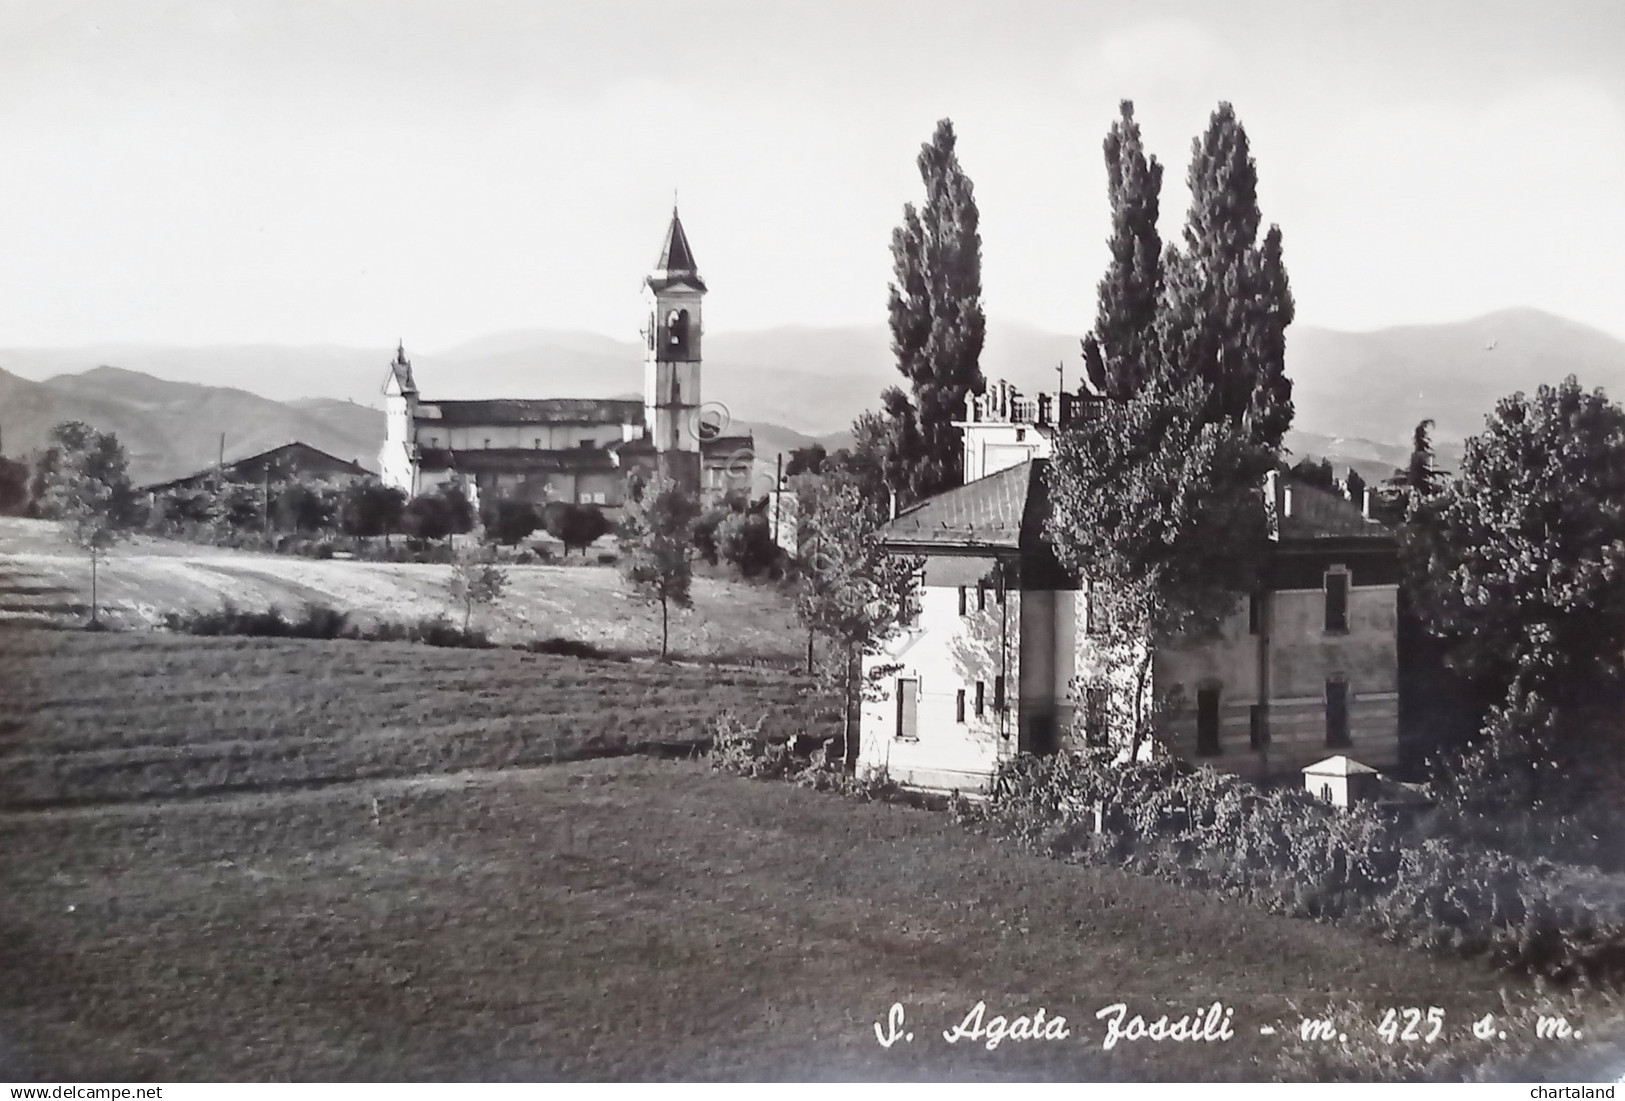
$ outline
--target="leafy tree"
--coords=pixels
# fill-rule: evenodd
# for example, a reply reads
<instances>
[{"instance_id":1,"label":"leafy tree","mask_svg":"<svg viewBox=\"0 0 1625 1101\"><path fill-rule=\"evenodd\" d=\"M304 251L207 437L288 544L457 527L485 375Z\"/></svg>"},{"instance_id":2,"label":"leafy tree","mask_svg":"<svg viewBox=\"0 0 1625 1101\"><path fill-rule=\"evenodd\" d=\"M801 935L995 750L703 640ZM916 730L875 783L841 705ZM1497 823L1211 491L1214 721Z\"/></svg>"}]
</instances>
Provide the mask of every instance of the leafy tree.
<instances>
[{"instance_id":1,"label":"leafy tree","mask_svg":"<svg viewBox=\"0 0 1625 1101\"><path fill-rule=\"evenodd\" d=\"M774 540L769 518L759 510L728 513L717 530L718 551L721 558L737 568L742 576L748 578L771 572L777 564L780 556L780 548Z\"/></svg>"},{"instance_id":2,"label":"leafy tree","mask_svg":"<svg viewBox=\"0 0 1625 1101\"><path fill-rule=\"evenodd\" d=\"M413 498L405 505L401 518L401 530L411 538L428 541L434 541L446 538L453 532L445 498L439 494L424 494Z\"/></svg>"},{"instance_id":3,"label":"leafy tree","mask_svg":"<svg viewBox=\"0 0 1625 1101\"><path fill-rule=\"evenodd\" d=\"M822 669L822 683L843 701L843 758L851 763L858 747L852 735L853 713L868 687L862 673L862 656L878 654L881 644L899 624L913 619L919 612L916 578L922 561L889 553L878 533L886 518L875 502L864 497L856 485L842 481L809 482L805 486L810 506L804 514L805 541L801 545L795 589L795 610L803 625L828 641L828 658ZM870 670L872 679L887 675L886 668Z\"/></svg>"},{"instance_id":4,"label":"leafy tree","mask_svg":"<svg viewBox=\"0 0 1625 1101\"><path fill-rule=\"evenodd\" d=\"M319 487L297 481L289 481L272 487L272 511L275 527L279 530L292 530L300 532L318 532L328 529L333 523L338 501L332 494L325 492Z\"/></svg>"},{"instance_id":5,"label":"leafy tree","mask_svg":"<svg viewBox=\"0 0 1625 1101\"><path fill-rule=\"evenodd\" d=\"M122 526L132 522L135 512L135 494L127 474L127 457L115 434L100 432L83 422L73 421L59 423L50 431L47 448L36 456L30 490L30 497L40 515L52 519L51 506L46 500L60 467L69 466L76 468L73 477L91 478L106 488L108 494L105 506L114 524Z\"/></svg>"},{"instance_id":6,"label":"leafy tree","mask_svg":"<svg viewBox=\"0 0 1625 1101\"><path fill-rule=\"evenodd\" d=\"M1413 500L1420 502L1434 497L1444 485L1447 476L1435 466L1435 454L1431 439L1434 422L1431 418L1420 421L1413 431L1412 451L1406 467L1397 469L1381 486L1376 493L1373 514L1386 523L1399 524L1404 520Z\"/></svg>"},{"instance_id":7,"label":"leafy tree","mask_svg":"<svg viewBox=\"0 0 1625 1101\"><path fill-rule=\"evenodd\" d=\"M1592 735L1602 731L1617 733L1617 712L1625 696L1625 412L1600 390L1586 393L1572 375L1557 387L1541 386L1532 399L1519 392L1499 402L1481 434L1468 440L1459 475L1430 494L1412 491L1405 548L1417 584L1417 603L1428 630L1446 644L1449 665L1501 697L1486 728L1488 765L1521 776L1521 795L1535 799L1543 788L1534 782L1540 767L1599 747ZM1427 484L1425 463L1413 461L1407 488ZM1597 719L1612 712L1611 726Z\"/></svg>"},{"instance_id":8,"label":"leafy tree","mask_svg":"<svg viewBox=\"0 0 1625 1101\"><path fill-rule=\"evenodd\" d=\"M1368 487L1364 477L1356 470L1350 467L1344 484L1349 500L1357 506L1361 505Z\"/></svg>"},{"instance_id":9,"label":"leafy tree","mask_svg":"<svg viewBox=\"0 0 1625 1101\"><path fill-rule=\"evenodd\" d=\"M0 456L0 515L20 515L25 511L29 498L29 470L26 463Z\"/></svg>"},{"instance_id":10,"label":"leafy tree","mask_svg":"<svg viewBox=\"0 0 1625 1101\"><path fill-rule=\"evenodd\" d=\"M562 502L554 502L547 505L544 511L544 520L547 531L564 544L567 552L573 547L583 551L595 541L613 530L613 526L603 512L594 506Z\"/></svg>"},{"instance_id":11,"label":"leafy tree","mask_svg":"<svg viewBox=\"0 0 1625 1101\"><path fill-rule=\"evenodd\" d=\"M1176 388L1155 375L1108 416L1086 421L1060 436L1055 454L1046 471L1052 511L1044 529L1061 562L1090 583L1090 597L1104 605L1102 649L1132 734L1131 759L1137 759L1155 719L1149 679L1154 651L1213 631L1235 608L1240 594L1253 589L1268 539L1257 486L1276 461L1274 453L1257 442L1242 422L1207 420L1212 401L1205 381L1197 377Z\"/></svg>"},{"instance_id":12,"label":"leafy tree","mask_svg":"<svg viewBox=\"0 0 1625 1101\"><path fill-rule=\"evenodd\" d=\"M1134 393L1157 367L1156 324L1162 288L1162 242L1157 226L1163 168L1156 158L1146 156L1131 100L1120 103L1121 119L1114 123L1104 143L1113 231L1108 241L1112 259L1098 289L1097 317L1094 330L1083 339L1086 374L1096 391L1120 400Z\"/></svg>"},{"instance_id":13,"label":"leafy tree","mask_svg":"<svg viewBox=\"0 0 1625 1101\"><path fill-rule=\"evenodd\" d=\"M65 539L89 556L91 567L91 622L99 622L98 564L117 540L127 537L133 502L124 450L112 433L101 433L80 422L65 422L52 429L50 447L39 465L34 495L44 516L60 521Z\"/></svg>"},{"instance_id":14,"label":"leafy tree","mask_svg":"<svg viewBox=\"0 0 1625 1101\"><path fill-rule=\"evenodd\" d=\"M1293 416L1291 380L1285 374L1285 332L1296 312L1283 261L1280 227L1271 225L1261 245L1256 241L1261 218L1257 203L1257 174L1246 134L1229 103L1221 103L1212 115L1206 133L1195 140L1188 178L1192 199L1180 247L1169 247L1163 261L1164 292L1157 322L1157 342L1164 365L1176 386L1196 377L1208 383L1205 420L1231 419L1248 425L1256 441L1276 452Z\"/></svg>"},{"instance_id":15,"label":"leafy tree","mask_svg":"<svg viewBox=\"0 0 1625 1101\"><path fill-rule=\"evenodd\" d=\"M493 605L500 599L507 585L507 575L491 559L470 554L460 558L452 568L448 590L453 601L464 609L463 631L466 636L469 629L473 607Z\"/></svg>"},{"instance_id":16,"label":"leafy tree","mask_svg":"<svg viewBox=\"0 0 1625 1101\"><path fill-rule=\"evenodd\" d=\"M981 255L978 212L971 183L958 162L952 121L943 118L930 141L923 145L917 163L927 192L923 207L905 204L902 224L893 233L894 282L889 287L888 313L897 368L909 382L911 394L893 386L882 396L888 414L897 426L892 442L893 485L910 500L923 498L960 482L962 461L960 433L951 423L962 417L967 394L983 392L985 383L978 363L986 330L981 298Z\"/></svg>"},{"instance_id":17,"label":"leafy tree","mask_svg":"<svg viewBox=\"0 0 1625 1101\"><path fill-rule=\"evenodd\" d=\"M694 522L698 514L698 502L676 482L659 473L646 482L635 487L624 507L618 535L622 552L621 568L636 593L646 601L659 604L661 611L661 659L669 655L669 607L687 608L692 606L691 592Z\"/></svg>"},{"instance_id":18,"label":"leafy tree","mask_svg":"<svg viewBox=\"0 0 1625 1101\"><path fill-rule=\"evenodd\" d=\"M467 490L460 482L451 482L440 487L439 494L445 504L445 514L450 534L466 534L472 531L476 521L477 515Z\"/></svg>"},{"instance_id":19,"label":"leafy tree","mask_svg":"<svg viewBox=\"0 0 1625 1101\"><path fill-rule=\"evenodd\" d=\"M1290 468L1291 477L1298 482L1335 492L1338 488L1337 481L1332 463L1328 460L1306 457Z\"/></svg>"},{"instance_id":20,"label":"leafy tree","mask_svg":"<svg viewBox=\"0 0 1625 1101\"><path fill-rule=\"evenodd\" d=\"M748 491L743 489L734 489L724 494L722 498L703 510L695 521L693 535L696 556L710 565L715 566L720 562L720 529L730 516L748 511L751 504Z\"/></svg>"},{"instance_id":21,"label":"leafy tree","mask_svg":"<svg viewBox=\"0 0 1625 1101\"><path fill-rule=\"evenodd\" d=\"M804 472L819 472L827 456L827 449L821 444L816 442L806 447L793 449L783 469L783 474L787 479Z\"/></svg>"},{"instance_id":22,"label":"leafy tree","mask_svg":"<svg viewBox=\"0 0 1625 1101\"><path fill-rule=\"evenodd\" d=\"M486 538L507 546L514 546L531 535L542 523L542 517L531 501L491 496L483 501L480 510Z\"/></svg>"},{"instance_id":23,"label":"leafy tree","mask_svg":"<svg viewBox=\"0 0 1625 1101\"><path fill-rule=\"evenodd\" d=\"M344 534L359 538L385 536L401 529L407 502L405 494L395 487L386 486L375 480L364 480L353 483L345 489L340 499L338 514L339 527Z\"/></svg>"},{"instance_id":24,"label":"leafy tree","mask_svg":"<svg viewBox=\"0 0 1625 1101\"><path fill-rule=\"evenodd\" d=\"M401 528L408 535L418 539L432 541L446 538L455 534L465 534L472 530L475 517L474 509L464 489L454 482L441 485L434 493L420 495L408 502L402 513Z\"/></svg>"}]
</instances>

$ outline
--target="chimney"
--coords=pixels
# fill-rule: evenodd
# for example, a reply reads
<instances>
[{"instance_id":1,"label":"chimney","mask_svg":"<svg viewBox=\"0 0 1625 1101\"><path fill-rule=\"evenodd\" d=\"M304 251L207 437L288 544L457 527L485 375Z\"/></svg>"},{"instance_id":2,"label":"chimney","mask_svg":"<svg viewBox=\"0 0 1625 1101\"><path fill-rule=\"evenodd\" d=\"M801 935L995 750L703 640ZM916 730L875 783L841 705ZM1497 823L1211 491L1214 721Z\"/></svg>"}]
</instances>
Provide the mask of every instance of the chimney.
<instances>
[{"instance_id":1,"label":"chimney","mask_svg":"<svg viewBox=\"0 0 1625 1101\"><path fill-rule=\"evenodd\" d=\"M1367 485L1362 487L1360 504L1362 515L1365 519L1370 519L1371 488Z\"/></svg>"},{"instance_id":2,"label":"chimney","mask_svg":"<svg viewBox=\"0 0 1625 1101\"><path fill-rule=\"evenodd\" d=\"M1286 485L1282 491L1282 517L1290 517L1292 514L1292 506L1293 498L1291 485Z\"/></svg>"}]
</instances>

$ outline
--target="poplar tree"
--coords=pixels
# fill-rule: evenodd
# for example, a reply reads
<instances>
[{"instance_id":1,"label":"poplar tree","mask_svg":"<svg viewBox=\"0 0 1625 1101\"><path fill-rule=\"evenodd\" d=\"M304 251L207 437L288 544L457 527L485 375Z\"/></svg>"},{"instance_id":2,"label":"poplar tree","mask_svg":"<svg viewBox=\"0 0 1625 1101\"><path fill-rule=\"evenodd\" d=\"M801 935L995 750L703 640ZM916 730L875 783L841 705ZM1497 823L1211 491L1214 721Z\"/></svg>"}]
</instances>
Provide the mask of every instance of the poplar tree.
<instances>
[{"instance_id":1,"label":"poplar tree","mask_svg":"<svg viewBox=\"0 0 1625 1101\"><path fill-rule=\"evenodd\" d=\"M981 298L979 217L971 183L957 160L952 122L943 118L930 141L922 146L917 162L927 194L923 205L905 204L902 224L893 231L894 282L889 286L888 309L896 367L909 382L910 392L893 386L882 397L893 427L887 462L894 489L907 501L917 500L959 483L962 475L961 433L951 423L962 418L966 396L986 388L978 362L986 330Z\"/></svg>"},{"instance_id":2,"label":"poplar tree","mask_svg":"<svg viewBox=\"0 0 1625 1101\"><path fill-rule=\"evenodd\" d=\"M1228 102L1218 105L1204 134L1194 140L1188 182L1192 198L1180 246L1169 246L1163 261L1164 292L1158 323L1158 341L1166 369L1176 385L1194 378L1204 378L1210 389L1205 420L1227 418L1247 423L1256 441L1276 451L1292 419L1291 383L1285 372L1285 331L1294 318L1294 305L1283 260L1280 228L1272 225L1259 244L1260 213L1257 202L1257 173L1245 131Z\"/></svg>"},{"instance_id":3,"label":"poplar tree","mask_svg":"<svg viewBox=\"0 0 1625 1101\"><path fill-rule=\"evenodd\" d=\"M1138 390L1156 366L1156 322L1162 287L1162 241L1157 227L1163 166L1154 158L1146 156L1131 100L1120 102L1121 119L1113 123L1104 143L1113 231L1107 241L1112 258L1098 286L1097 317L1093 331L1082 340L1086 374L1095 390L1122 401Z\"/></svg>"}]
</instances>

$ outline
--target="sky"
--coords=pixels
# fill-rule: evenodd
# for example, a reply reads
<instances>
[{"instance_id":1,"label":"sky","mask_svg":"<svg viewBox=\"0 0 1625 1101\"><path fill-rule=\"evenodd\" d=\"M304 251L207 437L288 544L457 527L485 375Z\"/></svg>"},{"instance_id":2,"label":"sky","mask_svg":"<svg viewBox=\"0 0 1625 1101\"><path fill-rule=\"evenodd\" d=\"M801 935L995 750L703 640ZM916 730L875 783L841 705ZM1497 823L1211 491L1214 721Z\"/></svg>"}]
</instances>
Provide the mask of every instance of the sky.
<instances>
[{"instance_id":1,"label":"sky","mask_svg":"<svg viewBox=\"0 0 1625 1101\"><path fill-rule=\"evenodd\" d=\"M1625 337L1625 3L1522 0L1198 3L1118 2L683 1L273 0L266 2L0 0L0 347L105 343L407 345L430 351L510 328L568 329L636 339L641 280L655 260L675 196L709 293L708 330L884 323L891 229L923 189L913 159L940 117L952 118L982 216L984 300L990 319L1080 335L1091 324L1109 224L1101 143L1123 97L1133 99L1148 148L1166 164L1161 232L1172 238L1183 220L1190 144L1220 99L1232 102L1253 144L1264 220L1281 225L1300 323L1352 330L1454 320L1513 305L1543 308Z\"/></svg>"}]
</instances>

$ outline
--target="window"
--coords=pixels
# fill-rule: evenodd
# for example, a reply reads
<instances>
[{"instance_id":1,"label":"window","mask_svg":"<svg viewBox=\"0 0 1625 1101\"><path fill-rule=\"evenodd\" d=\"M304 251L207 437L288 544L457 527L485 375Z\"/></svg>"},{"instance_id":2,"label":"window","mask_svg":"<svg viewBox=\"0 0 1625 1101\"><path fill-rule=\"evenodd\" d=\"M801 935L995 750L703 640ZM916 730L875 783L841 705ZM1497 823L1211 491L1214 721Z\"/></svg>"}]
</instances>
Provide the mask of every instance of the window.
<instances>
[{"instance_id":1,"label":"window","mask_svg":"<svg viewBox=\"0 0 1625 1101\"><path fill-rule=\"evenodd\" d=\"M994 687L994 695L993 706L996 711L1002 711L1005 707L1005 678L1002 674L995 678Z\"/></svg>"},{"instance_id":2,"label":"window","mask_svg":"<svg viewBox=\"0 0 1625 1101\"><path fill-rule=\"evenodd\" d=\"M1262 617L1263 610L1262 605L1262 594L1255 592L1248 595L1248 632L1252 635L1257 635L1261 633Z\"/></svg>"},{"instance_id":3,"label":"window","mask_svg":"<svg viewBox=\"0 0 1625 1101\"><path fill-rule=\"evenodd\" d=\"M1084 628L1087 635L1099 634L1102 629L1102 619L1097 605L1099 601L1097 588L1091 583L1085 583L1085 619Z\"/></svg>"},{"instance_id":4,"label":"window","mask_svg":"<svg viewBox=\"0 0 1625 1101\"><path fill-rule=\"evenodd\" d=\"M986 607L986 588L984 583L978 583L977 588L977 611L985 611Z\"/></svg>"},{"instance_id":5,"label":"window","mask_svg":"<svg viewBox=\"0 0 1625 1101\"><path fill-rule=\"evenodd\" d=\"M542 449L543 440L539 437L534 439L534 448L538 450Z\"/></svg>"},{"instance_id":6,"label":"window","mask_svg":"<svg viewBox=\"0 0 1625 1101\"><path fill-rule=\"evenodd\" d=\"M492 442L490 438L485 438L483 442L484 449L491 449L491 442Z\"/></svg>"},{"instance_id":7,"label":"window","mask_svg":"<svg viewBox=\"0 0 1625 1101\"><path fill-rule=\"evenodd\" d=\"M899 678L896 683L897 691L897 721L896 738L904 740L917 740L917 678Z\"/></svg>"},{"instance_id":8,"label":"window","mask_svg":"<svg viewBox=\"0 0 1625 1101\"><path fill-rule=\"evenodd\" d=\"M1024 428L1017 428L1015 431L1016 442L1020 443L1025 441L1026 431Z\"/></svg>"},{"instance_id":9,"label":"window","mask_svg":"<svg viewBox=\"0 0 1625 1101\"><path fill-rule=\"evenodd\" d=\"M1348 596L1349 576L1345 571L1327 571L1324 578L1325 602L1325 631L1332 633L1341 633L1348 631Z\"/></svg>"},{"instance_id":10,"label":"window","mask_svg":"<svg viewBox=\"0 0 1625 1101\"><path fill-rule=\"evenodd\" d=\"M956 692L956 721L963 724L966 720L966 692L963 688Z\"/></svg>"},{"instance_id":11,"label":"window","mask_svg":"<svg viewBox=\"0 0 1625 1101\"><path fill-rule=\"evenodd\" d=\"M590 439L583 439L578 442L578 447L588 449L594 448L596 445L594 440Z\"/></svg>"},{"instance_id":12,"label":"window","mask_svg":"<svg viewBox=\"0 0 1625 1101\"><path fill-rule=\"evenodd\" d=\"M1219 709L1220 689L1216 687L1199 688L1197 703L1197 756L1212 756L1220 753L1219 730Z\"/></svg>"},{"instance_id":13,"label":"window","mask_svg":"<svg viewBox=\"0 0 1625 1101\"><path fill-rule=\"evenodd\" d=\"M1096 685L1085 688L1085 741L1087 746L1105 746L1108 740L1108 698L1107 689L1103 686Z\"/></svg>"},{"instance_id":14,"label":"window","mask_svg":"<svg viewBox=\"0 0 1625 1101\"><path fill-rule=\"evenodd\" d=\"M1253 750L1262 749L1268 742L1267 717L1267 707L1262 704L1255 704L1250 707L1249 715L1250 729L1249 745Z\"/></svg>"},{"instance_id":15,"label":"window","mask_svg":"<svg viewBox=\"0 0 1625 1101\"><path fill-rule=\"evenodd\" d=\"M1348 686L1345 680L1328 680L1326 684L1326 743L1328 747L1341 748L1350 746L1348 703Z\"/></svg>"},{"instance_id":16,"label":"window","mask_svg":"<svg viewBox=\"0 0 1625 1101\"><path fill-rule=\"evenodd\" d=\"M958 613L961 617L967 614L967 588L964 586L958 586Z\"/></svg>"},{"instance_id":17,"label":"window","mask_svg":"<svg viewBox=\"0 0 1625 1101\"><path fill-rule=\"evenodd\" d=\"M985 711L985 686L983 681L977 681L975 685L975 690L974 713L977 718L983 718Z\"/></svg>"}]
</instances>

